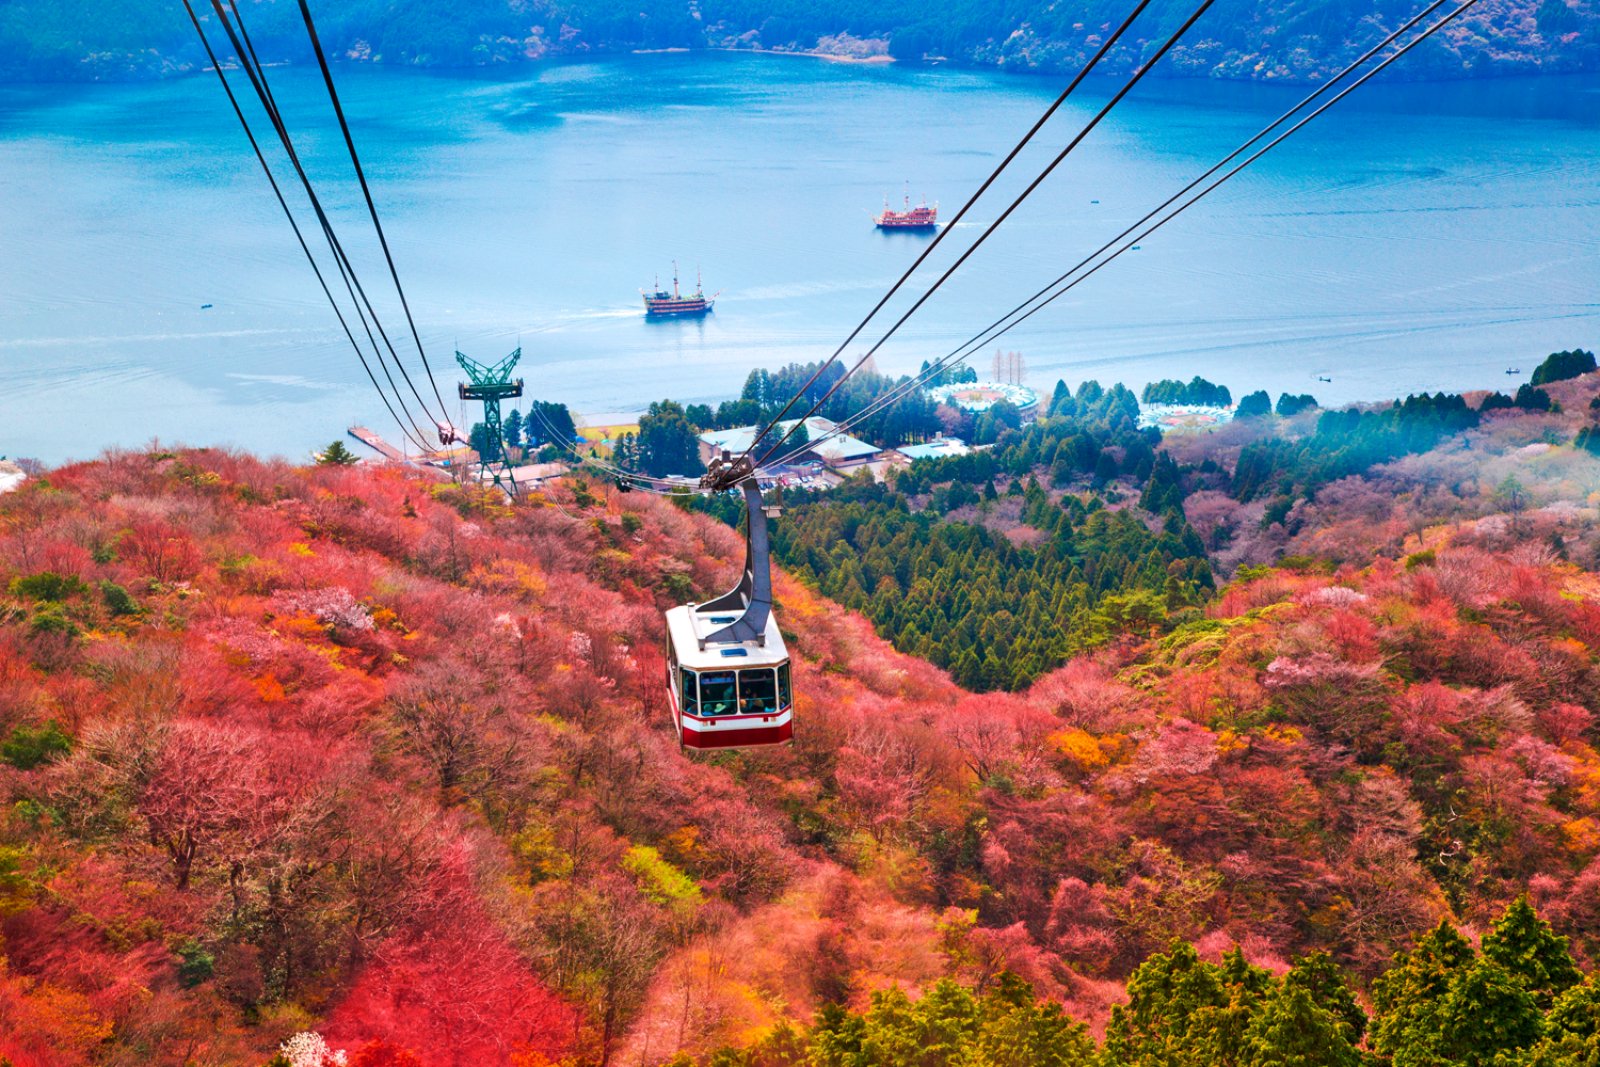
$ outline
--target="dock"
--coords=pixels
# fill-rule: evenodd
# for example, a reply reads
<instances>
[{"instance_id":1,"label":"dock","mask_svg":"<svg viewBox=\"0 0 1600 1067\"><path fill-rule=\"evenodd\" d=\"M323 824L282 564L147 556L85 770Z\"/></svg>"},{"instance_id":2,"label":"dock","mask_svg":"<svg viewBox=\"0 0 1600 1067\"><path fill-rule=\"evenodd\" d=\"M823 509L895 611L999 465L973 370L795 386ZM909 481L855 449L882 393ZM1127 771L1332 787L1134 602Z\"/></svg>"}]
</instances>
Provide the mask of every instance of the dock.
<instances>
[{"instance_id":1,"label":"dock","mask_svg":"<svg viewBox=\"0 0 1600 1067\"><path fill-rule=\"evenodd\" d=\"M393 462L410 462L410 458L383 439L379 434L363 426L353 426L348 429L348 434L363 444L376 451L387 460Z\"/></svg>"},{"instance_id":2,"label":"dock","mask_svg":"<svg viewBox=\"0 0 1600 1067\"><path fill-rule=\"evenodd\" d=\"M356 425L348 428L348 435L377 452L385 461L412 465L445 468L476 463L478 459L476 452L462 444L449 448L433 449L412 454L405 453L388 442L380 435L367 427Z\"/></svg>"}]
</instances>

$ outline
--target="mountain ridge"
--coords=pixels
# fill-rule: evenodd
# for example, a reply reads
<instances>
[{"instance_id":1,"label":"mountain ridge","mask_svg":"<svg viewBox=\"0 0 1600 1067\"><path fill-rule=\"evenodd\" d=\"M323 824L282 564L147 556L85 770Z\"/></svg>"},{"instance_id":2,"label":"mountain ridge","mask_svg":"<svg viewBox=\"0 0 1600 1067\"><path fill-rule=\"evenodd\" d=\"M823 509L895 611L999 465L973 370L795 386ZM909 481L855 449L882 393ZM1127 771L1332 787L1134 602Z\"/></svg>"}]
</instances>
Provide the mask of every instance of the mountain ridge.
<instances>
[{"instance_id":1,"label":"mountain ridge","mask_svg":"<svg viewBox=\"0 0 1600 1067\"><path fill-rule=\"evenodd\" d=\"M332 55L353 61L448 68L499 67L553 58L674 49L758 49L917 62L930 58L966 66L1052 73L1078 69L1124 12L1104 0L1085 0L1074 6L982 0L931 14L923 7L898 0L863 7L841 0L819 5L778 0L755 5L747 0L648 0L630 15L595 0L469 0L445 11L414 0L360 3L322 12L319 28ZM1163 64L1161 74L1312 83L1327 77L1413 14L1414 7L1397 1L1312 3L1306 0L1254 0L1248 5L1218 8ZM182 74L198 70L204 59L180 6L112 8L86 20L80 7L57 0L3 0L0 4L0 80L126 80ZM1488 0L1401 62L1394 76L1417 80L1600 69L1600 17L1591 0ZM245 8L263 59L309 61L296 10L281 0L258 0ZM1133 32L1129 48L1113 50L1102 69L1125 74L1181 16L1171 5L1157 4Z\"/></svg>"}]
</instances>

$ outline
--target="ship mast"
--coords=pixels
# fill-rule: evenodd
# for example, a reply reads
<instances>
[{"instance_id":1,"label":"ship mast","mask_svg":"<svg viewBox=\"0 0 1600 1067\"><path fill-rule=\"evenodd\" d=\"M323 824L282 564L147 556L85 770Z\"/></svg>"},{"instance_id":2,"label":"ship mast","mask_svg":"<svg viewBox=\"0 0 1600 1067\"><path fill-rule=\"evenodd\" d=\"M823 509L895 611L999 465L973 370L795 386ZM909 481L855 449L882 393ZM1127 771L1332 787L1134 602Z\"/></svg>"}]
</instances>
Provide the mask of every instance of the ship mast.
<instances>
[{"instance_id":1,"label":"ship mast","mask_svg":"<svg viewBox=\"0 0 1600 1067\"><path fill-rule=\"evenodd\" d=\"M673 296L675 300L680 299L679 286L678 267L675 259L673 262L674 272L673 278L674 284Z\"/></svg>"}]
</instances>

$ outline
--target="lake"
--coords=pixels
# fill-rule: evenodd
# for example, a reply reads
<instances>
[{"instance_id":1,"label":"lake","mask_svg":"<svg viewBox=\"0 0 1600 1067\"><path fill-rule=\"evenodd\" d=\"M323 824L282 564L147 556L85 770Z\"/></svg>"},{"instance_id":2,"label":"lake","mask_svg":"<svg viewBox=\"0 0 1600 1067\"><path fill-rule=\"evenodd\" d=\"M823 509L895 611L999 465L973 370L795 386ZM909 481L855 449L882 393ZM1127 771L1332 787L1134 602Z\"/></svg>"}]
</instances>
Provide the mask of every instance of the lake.
<instances>
[{"instance_id":1,"label":"lake","mask_svg":"<svg viewBox=\"0 0 1600 1067\"><path fill-rule=\"evenodd\" d=\"M454 349L490 363L521 344L528 393L602 420L663 397L709 402L736 395L748 369L827 356L927 239L875 231L868 216L907 187L952 213L1059 89L1062 79L949 69L846 65L790 56L696 53L554 63L476 76L345 66L336 73L423 339L456 417ZM1205 376L1234 390L1309 391L1326 403L1518 384L1548 351L1600 342L1600 78L1560 78L1431 85L1372 83L1001 343L1024 354L1031 385ZM297 457L359 421L399 440L318 289L210 73L149 84L0 88L0 453L56 461L147 442L222 443ZM1146 81L877 357L880 371L902 373L941 355L1148 210L1297 98L1303 89L1176 80ZM314 67L272 69L281 104L371 291L385 290L385 274ZM969 218L985 224L1116 87L1090 82ZM700 270L717 310L702 321L646 322L636 291L670 275L674 258L689 285ZM397 344L405 326L391 297L382 307ZM965 223L944 245L977 233Z\"/></svg>"}]
</instances>

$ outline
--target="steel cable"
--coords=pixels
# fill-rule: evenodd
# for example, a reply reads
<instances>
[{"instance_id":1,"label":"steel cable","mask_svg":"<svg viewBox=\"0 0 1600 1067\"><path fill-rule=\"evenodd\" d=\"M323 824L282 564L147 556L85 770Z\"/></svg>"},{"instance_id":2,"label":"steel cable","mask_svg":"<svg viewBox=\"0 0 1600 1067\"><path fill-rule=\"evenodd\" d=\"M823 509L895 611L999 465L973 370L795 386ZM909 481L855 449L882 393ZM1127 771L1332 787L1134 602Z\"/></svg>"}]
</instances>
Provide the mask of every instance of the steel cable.
<instances>
[{"instance_id":1,"label":"steel cable","mask_svg":"<svg viewBox=\"0 0 1600 1067\"><path fill-rule=\"evenodd\" d=\"M403 434L421 449L427 452L428 446L413 436L374 374L315 258L308 245L225 74L190 0L183 0L184 6L210 62L218 77L234 113L240 124L307 261L370 381Z\"/></svg>"},{"instance_id":2,"label":"steel cable","mask_svg":"<svg viewBox=\"0 0 1600 1067\"><path fill-rule=\"evenodd\" d=\"M1208 10L1215 0L1203 0L1149 59L1139 67L1117 92L1030 183L937 280L833 386L773 445L751 465L758 467L780 448L804 421L816 412L885 344L1010 216L1127 95Z\"/></svg>"},{"instance_id":3,"label":"steel cable","mask_svg":"<svg viewBox=\"0 0 1600 1067\"><path fill-rule=\"evenodd\" d=\"M966 359L979 346L993 341L1138 244L1283 141L1475 4L1478 0L1466 0L1348 86L1165 217L1025 313L1018 313L1062 282L1238 156L1439 7L1445 0L1437 0L1345 69L1271 123L1198 178L1072 268L908 382L896 388L823 436L819 442L844 432L861 421L908 395L913 388ZM775 462L785 463L818 442L810 442L806 448L789 453Z\"/></svg>"},{"instance_id":4,"label":"steel cable","mask_svg":"<svg viewBox=\"0 0 1600 1067\"><path fill-rule=\"evenodd\" d=\"M400 404L418 434L427 437L411 413L378 344L380 337L427 419L435 424L435 434L444 420L434 416L425 400L412 382L346 252L303 165L270 87L264 68L256 55L245 24L234 0L228 0L239 26L236 32L219 0L211 0L212 6L284 148L310 202L333 252L358 316ZM376 327L377 339L371 332Z\"/></svg>"},{"instance_id":5,"label":"steel cable","mask_svg":"<svg viewBox=\"0 0 1600 1067\"><path fill-rule=\"evenodd\" d=\"M448 410L437 385L402 285L356 148L331 73L322 45L306 0L299 0L299 7L312 45L336 116L397 293L424 368L442 413ZM441 423L440 429L442 442L445 428ZM402 366L402 374L410 381Z\"/></svg>"},{"instance_id":6,"label":"steel cable","mask_svg":"<svg viewBox=\"0 0 1600 1067\"><path fill-rule=\"evenodd\" d=\"M978 199L984 194L1064 103L1149 4L1150 0L1140 0L1116 29L1099 47L1090 59L960 208L952 219L937 231L933 239L827 359L817 369L810 378L752 440L752 445L764 439L845 350L963 218Z\"/></svg>"}]
</instances>

